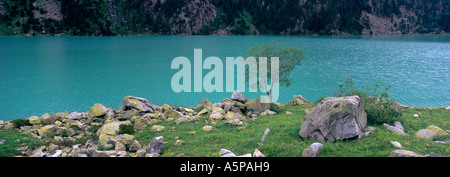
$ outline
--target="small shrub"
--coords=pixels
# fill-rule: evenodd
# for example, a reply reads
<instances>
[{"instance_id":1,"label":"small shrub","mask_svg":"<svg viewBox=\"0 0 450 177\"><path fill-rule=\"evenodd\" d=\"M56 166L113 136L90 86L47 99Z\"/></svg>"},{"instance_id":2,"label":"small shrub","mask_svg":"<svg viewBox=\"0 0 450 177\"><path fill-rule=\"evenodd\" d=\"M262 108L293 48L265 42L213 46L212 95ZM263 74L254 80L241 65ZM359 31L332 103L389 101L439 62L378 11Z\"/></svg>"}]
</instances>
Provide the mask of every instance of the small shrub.
<instances>
[{"instance_id":1,"label":"small shrub","mask_svg":"<svg viewBox=\"0 0 450 177\"><path fill-rule=\"evenodd\" d=\"M324 101L322 100L326 98L323 96L319 97L314 103L314 104L318 104L322 101Z\"/></svg>"},{"instance_id":2,"label":"small shrub","mask_svg":"<svg viewBox=\"0 0 450 177\"><path fill-rule=\"evenodd\" d=\"M278 115L280 113L280 109L281 109L279 105L274 103L270 103L270 110L271 110L277 113Z\"/></svg>"},{"instance_id":3,"label":"small shrub","mask_svg":"<svg viewBox=\"0 0 450 177\"><path fill-rule=\"evenodd\" d=\"M121 124L119 128L119 134L130 134L130 135L135 133L134 126L132 124L128 125L124 124Z\"/></svg>"},{"instance_id":4,"label":"small shrub","mask_svg":"<svg viewBox=\"0 0 450 177\"><path fill-rule=\"evenodd\" d=\"M353 85L354 83L351 75L344 75L344 83L339 84L339 90L336 92L334 92L334 96L340 97L345 96L350 96L355 95L359 96L364 105L364 109L367 114L367 120L369 124L380 125L384 123L391 124L396 121L401 121L401 113L390 106L395 102L393 100L389 99L389 95L388 91L391 85L384 85L384 91L378 91L381 85L377 82L375 82L375 86L371 87L367 85L363 85L361 90L355 89Z\"/></svg>"},{"instance_id":5,"label":"small shrub","mask_svg":"<svg viewBox=\"0 0 450 177\"><path fill-rule=\"evenodd\" d=\"M13 123L14 127L15 128L19 129L20 127L27 126L32 126L32 125L28 119L14 119L16 120L12 120L11 123Z\"/></svg>"}]
</instances>

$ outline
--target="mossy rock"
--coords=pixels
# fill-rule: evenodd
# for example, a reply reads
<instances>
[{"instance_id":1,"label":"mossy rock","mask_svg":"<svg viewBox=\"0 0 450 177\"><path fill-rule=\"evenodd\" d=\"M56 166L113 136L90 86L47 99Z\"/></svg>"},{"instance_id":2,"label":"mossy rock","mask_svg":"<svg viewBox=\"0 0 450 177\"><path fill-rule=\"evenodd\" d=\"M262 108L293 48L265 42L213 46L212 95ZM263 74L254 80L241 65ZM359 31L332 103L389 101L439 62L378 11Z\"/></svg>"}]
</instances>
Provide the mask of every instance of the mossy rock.
<instances>
[{"instance_id":1,"label":"mossy rock","mask_svg":"<svg viewBox=\"0 0 450 177\"><path fill-rule=\"evenodd\" d=\"M245 103L245 107L247 111L251 111L258 114L264 112L266 110L270 110L270 104L267 100L259 98L255 98L257 99L250 100Z\"/></svg>"},{"instance_id":2,"label":"mossy rock","mask_svg":"<svg viewBox=\"0 0 450 177\"><path fill-rule=\"evenodd\" d=\"M164 111L164 116L165 118L169 118L171 117L176 119L182 117L181 115L182 114L178 112L173 110L169 110L165 112Z\"/></svg>"},{"instance_id":3,"label":"mossy rock","mask_svg":"<svg viewBox=\"0 0 450 177\"><path fill-rule=\"evenodd\" d=\"M107 110L106 106L98 103L97 103L95 104L94 105L94 106L90 108L89 112L88 117L103 117L105 114L106 116Z\"/></svg>"}]
</instances>

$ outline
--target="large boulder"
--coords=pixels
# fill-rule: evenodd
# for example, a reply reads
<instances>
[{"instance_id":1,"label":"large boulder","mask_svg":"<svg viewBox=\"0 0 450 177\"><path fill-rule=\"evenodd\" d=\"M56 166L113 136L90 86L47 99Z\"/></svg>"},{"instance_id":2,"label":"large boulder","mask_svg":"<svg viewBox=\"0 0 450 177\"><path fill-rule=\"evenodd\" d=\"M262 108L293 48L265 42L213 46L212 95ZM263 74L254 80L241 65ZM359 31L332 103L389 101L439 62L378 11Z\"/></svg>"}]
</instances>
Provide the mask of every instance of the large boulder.
<instances>
[{"instance_id":1,"label":"large boulder","mask_svg":"<svg viewBox=\"0 0 450 177\"><path fill-rule=\"evenodd\" d=\"M152 103L148 100L144 98L137 97L131 96L127 96L123 98L122 105L124 111L134 109L138 110L141 112L148 112L153 113L155 112L155 108Z\"/></svg>"},{"instance_id":2,"label":"large boulder","mask_svg":"<svg viewBox=\"0 0 450 177\"><path fill-rule=\"evenodd\" d=\"M331 141L349 139L362 136L367 120L367 116L364 111L363 104L358 96L349 96L347 97L331 97L325 98L322 102L317 105L306 115L301 127L299 134L302 137L306 139L313 138L320 142L327 140Z\"/></svg>"},{"instance_id":3,"label":"large boulder","mask_svg":"<svg viewBox=\"0 0 450 177\"><path fill-rule=\"evenodd\" d=\"M420 129L415 135L416 137L428 139L437 139L443 137L449 136L449 134L440 128L434 125L430 125L425 129Z\"/></svg>"}]
</instances>

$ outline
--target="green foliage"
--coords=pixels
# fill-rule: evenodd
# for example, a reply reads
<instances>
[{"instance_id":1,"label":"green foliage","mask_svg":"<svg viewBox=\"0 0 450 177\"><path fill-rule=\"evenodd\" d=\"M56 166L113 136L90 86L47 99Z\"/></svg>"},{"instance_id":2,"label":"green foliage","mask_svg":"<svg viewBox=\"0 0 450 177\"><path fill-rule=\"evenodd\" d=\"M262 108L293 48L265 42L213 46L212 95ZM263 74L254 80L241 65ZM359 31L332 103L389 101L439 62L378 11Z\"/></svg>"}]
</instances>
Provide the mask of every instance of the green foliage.
<instances>
[{"instance_id":1,"label":"green foliage","mask_svg":"<svg viewBox=\"0 0 450 177\"><path fill-rule=\"evenodd\" d=\"M281 113L281 108L278 104L274 103L270 103L270 110L271 110L277 113L277 114Z\"/></svg>"},{"instance_id":2,"label":"green foliage","mask_svg":"<svg viewBox=\"0 0 450 177\"><path fill-rule=\"evenodd\" d=\"M12 120L11 123L13 123L14 127L15 128L19 129L20 127L27 126L32 126L32 125L28 119L14 119L16 120Z\"/></svg>"},{"instance_id":3,"label":"green foliage","mask_svg":"<svg viewBox=\"0 0 450 177\"><path fill-rule=\"evenodd\" d=\"M132 124L128 125L124 124L121 124L119 128L119 134L129 134L131 135L135 133L134 126Z\"/></svg>"},{"instance_id":4,"label":"green foliage","mask_svg":"<svg viewBox=\"0 0 450 177\"><path fill-rule=\"evenodd\" d=\"M391 85L384 85L384 91L378 91L381 85L377 82L375 82L375 86L371 87L368 85L363 85L360 90L354 88L354 82L351 75L343 75L344 83L339 83L339 90L333 94L338 97L349 96L356 95L360 97L364 105L364 109L367 114L367 119L369 124L377 125L381 125L384 123L392 124L395 121L402 121L400 112L391 107L394 102L394 100L389 99L389 95L388 91Z\"/></svg>"},{"instance_id":5,"label":"green foliage","mask_svg":"<svg viewBox=\"0 0 450 177\"><path fill-rule=\"evenodd\" d=\"M272 94L271 89L273 84L278 81L280 86L284 86L288 87L292 84L293 78L290 76L292 71L297 67L300 66L305 58L303 50L300 48L291 47L287 47L282 43L272 42L267 44L257 45L247 50L248 55L256 58L257 65L259 66L259 57L267 57L267 73L259 73L259 70L253 71L246 71L246 76L253 72L256 72L257 77L263 76L267 76L267 82L259 83L265 85L265 90L270 98ZM279 69L277 77L275 75L272 79L271 63L272 65L272 57L279 57ZM255 83L248 83L255 88ZM268 84L270 81L271 85Z\"/></svg>"},{"instance_id":6,"label":"green foliage","mask_svg":"<svg viewBox=\"0 0 450 177\"><path fill-rule=\"evenodd\" d=\"M324 96L320 96L314 103L314 104L318 104L319 103L324 99L326 98Z\"/></svg>"}]
</instances>

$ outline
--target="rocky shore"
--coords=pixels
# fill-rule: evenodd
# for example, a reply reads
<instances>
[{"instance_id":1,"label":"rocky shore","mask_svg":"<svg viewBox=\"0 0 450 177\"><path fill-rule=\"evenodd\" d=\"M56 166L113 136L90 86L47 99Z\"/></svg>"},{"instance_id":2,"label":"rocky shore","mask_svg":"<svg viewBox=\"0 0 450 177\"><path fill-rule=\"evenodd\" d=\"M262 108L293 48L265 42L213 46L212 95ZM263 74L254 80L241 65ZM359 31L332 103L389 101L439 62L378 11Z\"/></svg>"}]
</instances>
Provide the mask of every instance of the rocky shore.
<instances>
[{"instance_id":1,"label":"rocky shore","mask_svg":"<svg viewBox=\"0 0 450 177\"><path fill-rule=\"evenodd\" d=\"M157 106L147 99L133 96L127 96L122 99L122 106L115 110L109 108L105 105L97 103L85 112L77 112L47 113L39 117L35 116L24 119L20 119L4 122L0 120L0 129L17 129L38 139L46 140L46 145L35 148L24 146L16 149L21 152L20 157L157 157L162 155L162 149L165 143L163 136L154 137L149 144L143 144L135 139L132 133L144 130L146 126L151 126L150 130L155 133L164 130L165 126L157 125L162 121L169 121L176 125L186 122L198 122L201 118L213 123L221 121L231 126L242 126L245 120L255 120L260 116L279 114L291 115L292 112L280 113L280 107L306 104L310 103L300 95L294 95L292 102L281 104L265 103L259 98L251 100L238 91L234 91L230 98L225 98L219 103L212 103L207 99L202 100L197 106L188 108L168 105ZM304 150L302 156L309 157L315 157L319 155L323 148L322 142L359 139L370 136L375 127L366 126L366 114L358 95L349 97L330 97L323 100L307 113L302 123L299 134L303 139L313 139L317 142ZM448 132L434 125L431 125L412 134L417 137L435 140L450 136ZM391 142L399 149L389 155L394 157L413 156L420 156L406 150L401 150L401 144L397 142ZM393 126L386 124L382 127L398 134L408 136L400 122L395 122ZM253 153L242 154L241 157L265 157L262 153L256 148ZM218 156L235 157L234 153L226 149L221 149ZM204 132L211 131L214 127L208 125L203 127ZM267 128L260 143L261 147L269 130ZM178 139L173 146L181 146L184 142ZM435 142L450 144L449 139ZM400 104L399 108L403 109L407 107ZM427 156L439 156L434 153ZM189 132L193 134L198 132Z\"/></svg>"}]
</instances>

